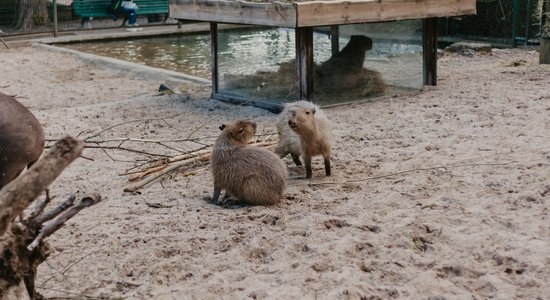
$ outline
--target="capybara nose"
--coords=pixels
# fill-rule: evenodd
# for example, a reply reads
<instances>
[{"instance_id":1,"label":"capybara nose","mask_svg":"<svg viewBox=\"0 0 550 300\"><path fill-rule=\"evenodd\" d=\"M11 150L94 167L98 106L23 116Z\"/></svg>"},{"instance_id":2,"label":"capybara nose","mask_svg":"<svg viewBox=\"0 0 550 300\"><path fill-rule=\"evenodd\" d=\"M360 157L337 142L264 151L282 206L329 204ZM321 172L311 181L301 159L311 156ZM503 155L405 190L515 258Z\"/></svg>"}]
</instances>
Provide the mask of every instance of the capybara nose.
<instances>
[{"instance_id":1,"label":"capybara nose","mask_svg":"<svg viewBox=\"0 0 550 300\"><path fill-rule=\"evenodd\" d=\"M296 123L294 123L294 122L289 120L288 123L288 125L292 128L296 128L296 126L297 128Z\"/></svg>"}]
</instances>

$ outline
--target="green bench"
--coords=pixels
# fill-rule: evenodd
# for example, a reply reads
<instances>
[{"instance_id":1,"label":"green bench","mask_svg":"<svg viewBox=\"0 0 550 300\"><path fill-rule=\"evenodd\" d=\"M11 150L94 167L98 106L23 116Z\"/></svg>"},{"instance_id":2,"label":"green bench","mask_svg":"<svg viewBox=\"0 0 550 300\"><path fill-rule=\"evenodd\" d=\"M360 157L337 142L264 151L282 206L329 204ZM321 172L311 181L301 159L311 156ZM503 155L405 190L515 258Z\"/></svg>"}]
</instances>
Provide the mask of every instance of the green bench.
<instances>
[{"instance_id":1,"label":"green bench","mask_svg":"<svg viewBox=\"0 0 550 300\"><path fill-rule=\"evenodd\" d=\"M72 4L74 13L83 18L82 24L91 18L98 17L111 17L111 0L73 0ZM168 0L134 0L134 1L138 7L137 15L148 15L165 14L165 22L169 12ZM126 21L127 16L124 16L123 25Z\"/></svg>"}]
</instances>

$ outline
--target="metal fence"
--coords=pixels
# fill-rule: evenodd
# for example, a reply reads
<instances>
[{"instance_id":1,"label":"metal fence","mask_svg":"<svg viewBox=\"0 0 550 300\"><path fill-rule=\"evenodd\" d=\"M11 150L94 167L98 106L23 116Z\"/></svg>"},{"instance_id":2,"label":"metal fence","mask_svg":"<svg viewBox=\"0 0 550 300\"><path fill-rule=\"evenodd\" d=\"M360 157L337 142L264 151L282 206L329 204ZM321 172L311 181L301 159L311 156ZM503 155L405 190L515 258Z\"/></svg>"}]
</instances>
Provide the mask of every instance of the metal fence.
<instances>
[{"instance_id":1,"label":"metal fence","mask_svg":"<svg viewBox=\"0 0 550 300\"><path fill-rule=\"evenodd\" d=\"M514 45L532 43L538 43L542 29L541 24L543 21L542 16L547 9L548 1L532 0L477 0L477 14L472 16L466 16L458 18L446 18L440 22L439 34L445 36L466 38L476 40L483 40L491 42Z\"/></svg>"}]
</instances>

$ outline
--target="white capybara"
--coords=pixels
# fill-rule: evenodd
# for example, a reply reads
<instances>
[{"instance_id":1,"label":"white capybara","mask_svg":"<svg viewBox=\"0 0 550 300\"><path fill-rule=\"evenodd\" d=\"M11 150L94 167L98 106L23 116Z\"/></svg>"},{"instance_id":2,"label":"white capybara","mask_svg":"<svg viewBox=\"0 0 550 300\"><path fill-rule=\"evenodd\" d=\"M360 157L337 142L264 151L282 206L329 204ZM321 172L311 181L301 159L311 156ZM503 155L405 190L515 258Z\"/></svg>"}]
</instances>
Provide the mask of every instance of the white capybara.
<instances>
[{"instance_id":1,"label":"white capybara","mask_svg":"<svg viewBox=\"0 0 550 300\"><path fill-rule=\"evenodd\" d=\"M312 178L312 173L311 160L313 156L322 155L324 159L325 169L326 176L331 176L331 167L330 163L331 153L331 141L332 139L330 122L319 107L308 101L302 101L285 104L285 107L278 120L277 127L279 134L279 141L274 153L282 157L290 154L297 165L302 164L297 156L301 156L304 161L306 172L306 178Z\"/></svg>"}]
</instances>

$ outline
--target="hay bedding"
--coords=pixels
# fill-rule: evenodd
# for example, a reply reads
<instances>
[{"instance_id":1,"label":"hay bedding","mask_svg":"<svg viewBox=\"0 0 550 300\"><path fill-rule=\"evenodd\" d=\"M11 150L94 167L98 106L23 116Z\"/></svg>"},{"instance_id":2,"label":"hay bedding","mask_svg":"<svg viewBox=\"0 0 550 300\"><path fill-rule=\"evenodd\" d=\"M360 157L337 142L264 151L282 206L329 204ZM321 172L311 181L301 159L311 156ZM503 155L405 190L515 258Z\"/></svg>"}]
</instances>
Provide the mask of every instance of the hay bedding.
<instances>
[{"instance_id":1,"label":"hay bedding","mask_svg":"<svg viewBox=\"0 0 550 300\"><path fill-rule=\"evenodd\" d=\"M231 74L225 74L223 78L223 89L239 94L243 94L256 99L281 99L285 101L291 101L295 99L297 83L295 61L281 63L277 71L258 71L254 74L249 75ZM316 101L322 102L332 99L336 97L342 101L346 101L368 97L374 97L383 95L386 89L386 85L378 71L363 68L360 72L345 76L338 77L338 81L331 84L322 84L318 70L320 65L314 64L314 91Z\"/></svg>"}]
</instances>

